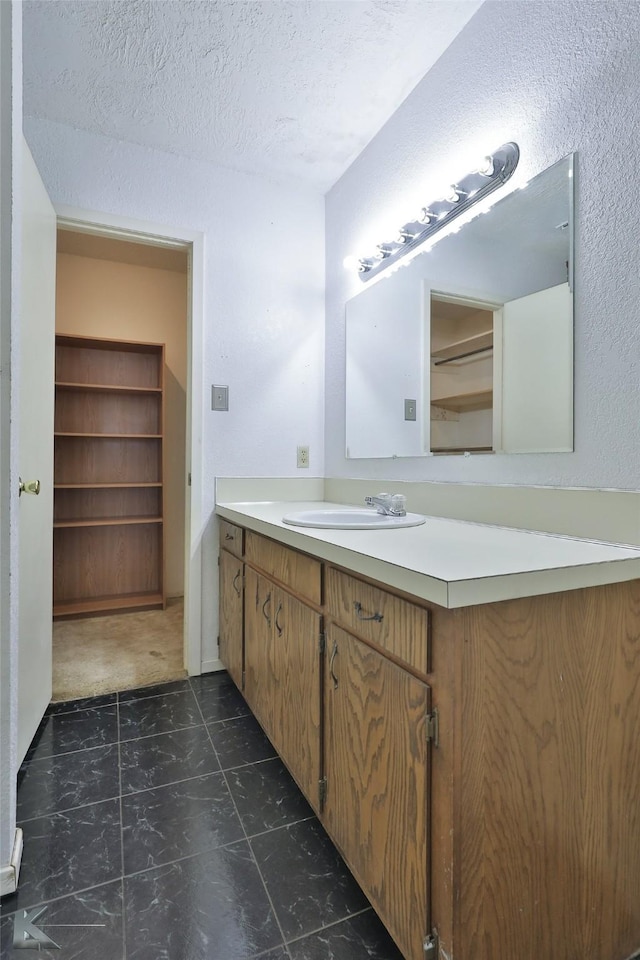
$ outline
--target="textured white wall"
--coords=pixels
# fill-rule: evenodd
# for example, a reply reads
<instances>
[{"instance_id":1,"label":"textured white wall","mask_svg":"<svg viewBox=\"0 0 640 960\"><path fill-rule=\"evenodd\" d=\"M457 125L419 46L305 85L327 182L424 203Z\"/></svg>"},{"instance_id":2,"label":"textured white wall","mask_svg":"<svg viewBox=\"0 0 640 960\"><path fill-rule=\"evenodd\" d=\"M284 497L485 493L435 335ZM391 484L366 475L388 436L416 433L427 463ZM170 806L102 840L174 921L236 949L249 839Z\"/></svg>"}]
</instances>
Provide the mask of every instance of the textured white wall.
<instances>
[{"instance_id":1,"label":"textured white wall","mask_svg":"<svg viewBox=\"0 0 640 960\"><path fill-rule=\"evenodd\" d=\"M200 231L205 233L205 338L203 362L206 410L203 433L203 517L214 515L214 476L323 476L324 202L319 193L283 187L263 178L86 133L47 121L25 119L25 134L53 202ZM205 539L203 558L205 660L215 657L215 605L206 598L217 578L210 526ZM230 412L211 412L209 398L211 383L229 384ZM310 445L310 469L300 473L296 467L296 445Z\"/></svg>"},{"instance_id":2,"label":"textured white wall","mask_svg":"<svg viewBox=\"0 0 640 960\"><path fill-rule=\"evenodd\" d=\"M327 476L638 488L640 475L640 347L638 311L640 300L640 220L635 213L638 203L638 143L640 139L640 19L638 2L495 2L487 1L431 70L326 197L327 291L325 411L326 429L325 466ZM507 140L516 140L522 149L519 174L529 178L571 151L577 151L575 289L575 453L348 462L344 457L344 304L362 285L341 266L344 256L367 247L366 238L384 239L386 218L398 224L398 211L432 198L429 185L446 183L466 170L471 159Z\"/></svg>"}]
</instances>

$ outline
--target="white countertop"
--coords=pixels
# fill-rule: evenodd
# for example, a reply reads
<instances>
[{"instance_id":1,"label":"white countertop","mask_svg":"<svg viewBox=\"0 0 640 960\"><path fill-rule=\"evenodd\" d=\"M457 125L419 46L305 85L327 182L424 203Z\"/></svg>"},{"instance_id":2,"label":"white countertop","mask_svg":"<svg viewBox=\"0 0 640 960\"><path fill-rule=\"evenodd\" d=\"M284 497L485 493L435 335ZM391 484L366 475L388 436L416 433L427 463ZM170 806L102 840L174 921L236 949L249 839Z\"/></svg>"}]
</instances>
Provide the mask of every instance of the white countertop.
<instances>
[{"instance_id":1,"label":"white countertop","mask_svg":"<svg viewBox=\"0 0 640 960\"><path fill-rule=\"evenodd\" d=\"M322 508L343 508L347 505L315 501L270 501L266 502L217 503L217 513L228 520L288 545L447 608L453 608L514 598L552 593L640 578L640 550L613 544L447 519L427 517L425 525L408 528L365 530L343 530L294 527L283 523L281 518L289 512Z\"/></svg>"}]
</instances>

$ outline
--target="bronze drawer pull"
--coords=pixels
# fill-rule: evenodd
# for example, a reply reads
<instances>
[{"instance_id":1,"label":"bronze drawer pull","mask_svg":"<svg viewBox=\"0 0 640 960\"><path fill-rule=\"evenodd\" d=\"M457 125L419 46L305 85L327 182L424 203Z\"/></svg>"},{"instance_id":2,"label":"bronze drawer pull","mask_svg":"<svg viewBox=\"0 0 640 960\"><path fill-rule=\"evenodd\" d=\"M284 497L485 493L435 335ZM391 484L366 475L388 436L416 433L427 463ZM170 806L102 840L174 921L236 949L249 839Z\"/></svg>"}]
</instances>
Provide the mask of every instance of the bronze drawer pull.
<instances>
[{"instance_id":1,"label":"bronze drawer pull","mask_svg":"<svg viewBox=\"0 0 640 960\"><path fill-rule=\"evenodd\" d=\"M354 606L356 614L357 619L361 621L368 621L383 622L383 615L377 612L376 612L371 616L362 616L362 606L360 602L354 600Z\"/></svg>"},{"instance_id":2,"label":"bronze drawer pull","mask_svg":"<svg viewBox=\"0 0 640 960\"><path fill-rule=\"evenodd\" d=\"M240 578L241 572L239 569L238 571L233 579L232 584L233 588L239 598L241 595L241 591L236 585L239 578Z\"/></svg>"},{"instance_id":3,"label":"bronze drawer pull","mask_svg":"<svg viewBox=\"0 0 640 960\"><path fill-rule=\"evenodd\" d=\"M334 671L334 663L338 650L337 641L334 641L330 659L329 669L331 677L333 681L334 690L338 688L338 679Z\"/></svg>"},{"instance_id":4,"label":"bronze drawer pull","mask_svg":"<svg viewBox=\"0 0 640 960\"><path fill-rule=\"evenodd\" d=\"M234 536L227 532L225 534L225 539L226 541L230 540L234 540Z\"/></svg>"},{"instance_id":5,"label":"bronze drawer pull","mask_svg":"<svg viewBox=\"0 0 640 960\"><path fill-rule=\"evenodd\" d=\"M269 613L268 615L265 609L271 600L271 594L269 593L267 597L262 606L262 612L264 617L267 621L268 625L271 626L271 619Z\"/></svg>"},{"instance_id":6,"label":"bronze drawer pull","mask_svg":"<svg viewBox=\"0 0 640 960\"><path fill-rule=\"evenodd\" d=\"M279 636L281 636L283 632L283 628L280 625L278 621L278 617L282 610L282 603L279 603L276 613L275 618L275 625Z\"/></svg>"}]
</instances>

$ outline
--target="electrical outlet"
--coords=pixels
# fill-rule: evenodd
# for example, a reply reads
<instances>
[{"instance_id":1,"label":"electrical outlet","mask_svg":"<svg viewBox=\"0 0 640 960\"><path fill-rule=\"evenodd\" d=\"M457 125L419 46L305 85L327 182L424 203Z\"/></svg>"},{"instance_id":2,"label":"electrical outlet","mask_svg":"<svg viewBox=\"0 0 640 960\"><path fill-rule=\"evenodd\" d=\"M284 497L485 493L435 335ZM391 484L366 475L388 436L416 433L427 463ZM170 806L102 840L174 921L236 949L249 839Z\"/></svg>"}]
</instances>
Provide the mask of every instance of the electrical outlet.
<instances>
[{"instance_id":1,"label":"electrical outlet","mask_svg":"<svg viewBox=\"0 0 640 960\"><path fill-rule=\"evenodd\" d=\"M309 468L309 446L297 446L297 468Z\"/></svg>"}]
</instances>

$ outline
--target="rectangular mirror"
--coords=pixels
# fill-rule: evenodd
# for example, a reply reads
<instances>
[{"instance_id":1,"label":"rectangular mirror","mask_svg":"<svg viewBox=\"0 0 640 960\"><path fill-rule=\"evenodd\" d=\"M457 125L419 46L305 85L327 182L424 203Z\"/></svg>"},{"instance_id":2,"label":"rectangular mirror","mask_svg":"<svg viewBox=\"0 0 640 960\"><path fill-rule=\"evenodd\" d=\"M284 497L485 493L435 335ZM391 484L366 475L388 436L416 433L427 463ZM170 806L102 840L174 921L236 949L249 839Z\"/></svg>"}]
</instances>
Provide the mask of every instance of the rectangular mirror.
<instances>
[{"instance_id":1,"label":"rectangular mirror","mask_svg":"<svg viewBox=\"0 0 640 960\"><path fill-rule=\"evenodd\" d=\"M492 208L388 276L381 278L346 303L346 457L351 458L408 457L468 453L564 452L573 450L573 293L572 270L573 204L573 156L569 155L499 201Z\"/></svg>"}]
</instances>

